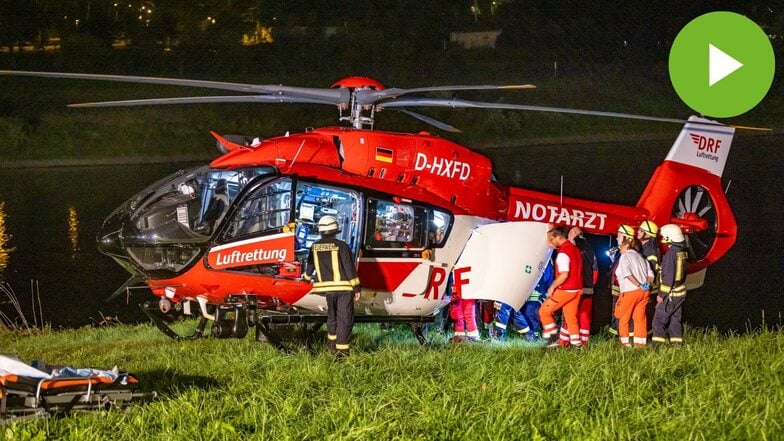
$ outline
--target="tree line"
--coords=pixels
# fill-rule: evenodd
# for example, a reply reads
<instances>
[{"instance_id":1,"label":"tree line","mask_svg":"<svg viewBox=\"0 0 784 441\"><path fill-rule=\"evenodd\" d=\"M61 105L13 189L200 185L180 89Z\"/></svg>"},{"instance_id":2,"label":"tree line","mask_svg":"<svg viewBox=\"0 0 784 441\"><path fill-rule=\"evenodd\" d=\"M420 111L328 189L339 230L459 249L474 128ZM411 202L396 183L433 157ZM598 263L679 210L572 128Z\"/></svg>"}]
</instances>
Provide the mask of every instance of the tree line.
<instances>
[{"instance_id":1,"label":"tree line","mask_svg":"<svg viewBox=\"0 0 784 441\"><path fill-rule=\"evenodd\" d=\"M339 2L322 0L39 0L0 0L0 47L5 47L3 57L16 57L24 46L43 50L47 43L56 41L62 53L60 61L93 67L99 57L109 57L121 50L131 51L124 58L144 57L165 51L180 65L193 61L209 62L217 58L284 63L288 69L306 68L327 68L334 63L384 64L388 60L399 62L420 58L449 55L455 49L449 34L457 31L502 30L496 45L496 51L507 51L518 59L531 61L573 59L591 62L633 57L648 60L666 60L672 40L687 22L700 14L715 10L729 10L748 15L765 29L779 55L784 44L784 6L773 0L686 2L674 0L585 3L577 0L534 2L519 0L401 0L392 2L379 0L346 0ZM240 43L263 28L269 37L257 46L243 48Z\"/></svg>"}]
</instances>

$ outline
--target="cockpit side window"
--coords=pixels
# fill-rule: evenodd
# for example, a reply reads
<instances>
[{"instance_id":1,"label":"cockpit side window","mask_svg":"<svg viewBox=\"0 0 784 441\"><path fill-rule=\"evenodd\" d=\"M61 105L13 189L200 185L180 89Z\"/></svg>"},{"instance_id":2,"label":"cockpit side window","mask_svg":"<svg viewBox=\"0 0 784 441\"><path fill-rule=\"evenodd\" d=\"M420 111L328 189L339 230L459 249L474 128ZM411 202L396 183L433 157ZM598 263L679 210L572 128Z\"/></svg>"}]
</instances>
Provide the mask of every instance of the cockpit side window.
<instances>
[{"instance_id":1,"label":"cockpit side window","mask_svg":"<svg viewBox=\"0 0 784 441\"><path fill-rule=\"evenodd\" d=\"M337 237L345 241L353 251L357 250L359 223L361 219L361 196L358 192L329 185L282 177L264 183L246 193L238 203L230 218L225 223L225 227L219 241L220 245L212 250L251 243L258 244L268 241L292 241L292 253L285 253L280 260L231 266L230 270L272 277L299 278L313 242L322 237L318 231L318 222L324 216L334 216L341 230Z\"/></svg>"},{"instance_id":2,"label":"cockpit side window","mask_svg":"<svg viewBox=\"0 0 784 441\"><path fill-rule=\"evenodd\" d=\"M227 170L202 167L176 176L175 178L161 185L150 196L135 199L142 201L133 214L132 219L138 239L155 244L187 242L202 242L212 234L225 216L232 203L241 190L252 180L259 175L273 173L274 169L265 167Z\"/></svg>"}]
</instances>

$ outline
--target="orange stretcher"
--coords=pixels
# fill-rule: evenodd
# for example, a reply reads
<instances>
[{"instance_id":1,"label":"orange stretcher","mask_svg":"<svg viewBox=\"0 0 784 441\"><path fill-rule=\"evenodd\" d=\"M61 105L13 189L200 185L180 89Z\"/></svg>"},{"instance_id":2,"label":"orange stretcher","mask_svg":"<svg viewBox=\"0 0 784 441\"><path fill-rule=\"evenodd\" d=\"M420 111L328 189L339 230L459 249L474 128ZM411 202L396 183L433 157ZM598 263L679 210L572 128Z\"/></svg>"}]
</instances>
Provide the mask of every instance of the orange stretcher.
<instances>
[{"instance_id":1,"label":"orange stretcher","mask_svg":"<svg viewBox=\"0 0 784 441\"><path fill-rule=\"evenodd\" d=\"M156 392L138 392L139 383L136 377L121 370L115 380L100 375L65 377L41 378L10 374L0 376L0 424L21 420L47 417L55 413L75 411L98 410L116 408L123 408L135 399L156 397Z\"/></svg>"}]
</instances>

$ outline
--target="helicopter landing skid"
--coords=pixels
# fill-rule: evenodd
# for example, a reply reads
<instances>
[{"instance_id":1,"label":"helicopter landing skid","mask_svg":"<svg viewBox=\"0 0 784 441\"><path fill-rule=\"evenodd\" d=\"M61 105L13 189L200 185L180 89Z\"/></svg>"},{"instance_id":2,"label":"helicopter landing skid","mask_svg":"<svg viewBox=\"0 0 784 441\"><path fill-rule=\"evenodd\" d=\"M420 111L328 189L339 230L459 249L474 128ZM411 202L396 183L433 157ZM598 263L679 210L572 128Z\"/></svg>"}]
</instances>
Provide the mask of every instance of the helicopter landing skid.
<instances>
[{"instance_id":1,"label":"helicopter landing skid","mask_svg":"<svg viewBox=\"0 0 784 441\"><path fill-rule=\"evenodd\" d=\"M139 306L142 311L153 323L159 330L169 337L175 340L183 340L196 339L204 337L204 331L208 320L204 317L201 317L197 326L193 333L187 337L179 334L171 328L168 324L164 322L158 307L147 300L146 302L139 304Z\"/></svg>"}]
</instances>

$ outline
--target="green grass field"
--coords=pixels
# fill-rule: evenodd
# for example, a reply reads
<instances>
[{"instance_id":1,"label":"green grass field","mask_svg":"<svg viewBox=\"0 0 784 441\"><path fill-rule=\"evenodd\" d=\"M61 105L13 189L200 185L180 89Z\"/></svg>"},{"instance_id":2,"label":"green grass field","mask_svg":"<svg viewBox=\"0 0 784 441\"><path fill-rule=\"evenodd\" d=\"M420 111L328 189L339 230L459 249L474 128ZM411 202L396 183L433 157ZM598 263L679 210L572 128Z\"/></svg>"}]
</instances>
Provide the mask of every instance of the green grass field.
<instances>
[{"instance_id":1,"label":"green grass field","mask_svg":"<svg viewBox=\"0 0 784 441\"><path fill-rule=\"evenodd\" d=\"M0 428L7 440L46 439L98 440L183 439L223 440L246 439L379 439L498 440L553 439L781 440L784 427L784 333L767 329L729 337L710 331L688 330L686 347L658 349L622 349L614 341L596 337L588 349L547 351L520 340L501 343L448 344L444 336L432 335L432 346L421 347L403 326L384 331L376 325L356 326L352 357L337 363L318 346L315 355L301 349L287 355L252 339L226 340L171 341L149 325L37 332L0 332L1 352L30 361L36 359L55 364L112 368L115 364L138 375L144 390L156 390L160 396L153 401L133 404L129 409L86 413L18 423Z\"/></svg>"}]
</instances>

